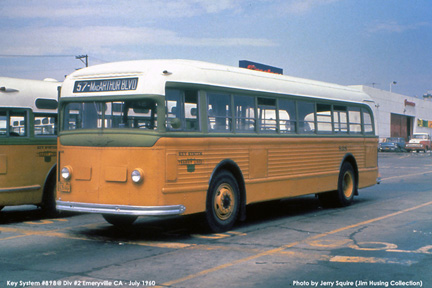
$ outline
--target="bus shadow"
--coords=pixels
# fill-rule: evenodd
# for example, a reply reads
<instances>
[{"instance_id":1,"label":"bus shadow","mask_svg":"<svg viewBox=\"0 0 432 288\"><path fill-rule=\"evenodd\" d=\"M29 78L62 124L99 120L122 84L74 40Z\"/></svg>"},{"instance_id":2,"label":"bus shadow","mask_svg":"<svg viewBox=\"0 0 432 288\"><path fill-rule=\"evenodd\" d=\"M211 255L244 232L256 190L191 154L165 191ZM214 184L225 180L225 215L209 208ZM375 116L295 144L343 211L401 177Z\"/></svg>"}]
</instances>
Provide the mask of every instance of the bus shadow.
<instances>
[{"instance_id":1,"label":"bus shadow","mask_svg":"<svg viewBox=\"0 0 432 288\"><path fill-rule=\"evenodd\" d=\"M199 214L197 215L193 215L169 217L160 218L154 217L148 217L138 218L133 225L127 226L116 226L106 223L90 229L83 229L72 232L92 239L97 239L107 241L123 242L144 241L176 241L187 240L191 238L191 234L198 234L202 232L201 226L203 215Z\"/></svg>"},{"instance_id":2,"label":"bus shadow","mask_svg":"<svg viewBox=\"0 0 432 288\"><path fill-rule=\"evenodd\" d=\"M311 196L303 196L294 198L279 200L272 201L256 204L249 205L247 208L247 220L243 223L250 225L254 225L259 223L277 220L283 218L304 215L309 213L316 212L322 209L320 201L313 195Z\"/></svg>"},{"instance_id":3,"label":"bus shadow","mask_svg":"<svg viewBox=\"0 0 432 288\"><path fill-rule=\"evenodd\" d=\"M0 211L0 225L10 224L14 224L32 221L37 221L49 219L61 218L65 218L70 217L77 214L75 213L64 213L56 215L47 215L47 213L40 208L36 206L30 205L24 205L22 206L8 206Z\"/></svg>"},{"instance_id":4,"label":"bus shadow","mask_svg":"<svg viewBox=\"0 0 432 288\"><path fill-rule=\"evenodd\" d=\"M162 218L158 217L146 217L138 218L136 222L132 225L124 227L114 226L106 222L100 217L103 222L91 227L83 227L80 229L68 232L77 236L100 241L130 243L136 241L149 241L156 245L159 242L171 242L180 241L183 243L198 243L208 241L208 239L215 239L225 233L214 233L209 231L205 223L205 217L202 212L201 214L182 216L174 216ZM352 206L339 208L323 208L318 198L313 195L308 195L292 198L265 202L249 205L247 207L247 217L245 221L238 221L231 231L242 232L257 229L262 225L268 226L278 221L284 221L287 219L319 213L332 213L338 210L355 209L364 205L368 202L373 201L373 198L356 197Z\"/></svg>"},{"instance_id":5,"label":"bus shadow","mask_svg":"<svg viewBox=\"0 0 432 288\"><path fill-rule=\"evenodd\" d=\"M126 227L119 227L108 224L103 224L91 229L83 229L73 232L85 237L107 241L129 242L138 241L187 241L191 239L197 241L196 235L208 235L212 234L206 226L204 221L205 215L201 214L163 218L139 218L133 225ZM282 219L297 216L305 215L311 213L315 213L323 209L320 204L319 200L312 196L302 196L302 197L271 201L250 205L247 208L247 217L245 221L238 221L232 230L236 230L249 229L259 225L265 224Z\"/></svg>"}]
</instances>

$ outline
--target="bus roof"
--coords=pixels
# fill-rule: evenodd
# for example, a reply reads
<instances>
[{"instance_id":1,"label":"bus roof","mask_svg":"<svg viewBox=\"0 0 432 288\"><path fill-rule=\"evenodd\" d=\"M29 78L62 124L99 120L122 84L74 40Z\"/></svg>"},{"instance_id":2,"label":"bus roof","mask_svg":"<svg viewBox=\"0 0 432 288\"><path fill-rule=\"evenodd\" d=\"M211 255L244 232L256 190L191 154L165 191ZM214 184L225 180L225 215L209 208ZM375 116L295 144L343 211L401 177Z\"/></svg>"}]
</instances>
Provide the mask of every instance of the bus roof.
<instances>
[{"instance_id":1,"label":"bus roof","mask_svg":"<svg viewBox=\"0 0 432 288\"><path fill-rule=\"evenodd\" d=\"M95 81L105 79L117 79L138 78L137 89L120 92L124 95L141 94L151 94L164 95L166 83L181 83L200 84L209 86L275 93L354 102L374 102L367 94L358 89L346 86L276 74L198 61L178 60L144 60L117 62L97 65L75 71L67 77L63 84L62 97L85 96L101 96L118 95L120 91L107 91L95 93L83 92L74 92L74 85L76 81Z\"/></svg>"},{"instance_id":2,"label":"bus roof","mask_svg":"<svg viewBox=\"0 0 432 288\"><path fill-rule=\"evenodd\" d=\"M23 79L4 77L0 77L0 108L29 108L36 112L50 112L52 113L56 111L55 103L57 102L58 96L58 88L62 84L54 79L36 80Z\"/></svg>"}]
</instances>

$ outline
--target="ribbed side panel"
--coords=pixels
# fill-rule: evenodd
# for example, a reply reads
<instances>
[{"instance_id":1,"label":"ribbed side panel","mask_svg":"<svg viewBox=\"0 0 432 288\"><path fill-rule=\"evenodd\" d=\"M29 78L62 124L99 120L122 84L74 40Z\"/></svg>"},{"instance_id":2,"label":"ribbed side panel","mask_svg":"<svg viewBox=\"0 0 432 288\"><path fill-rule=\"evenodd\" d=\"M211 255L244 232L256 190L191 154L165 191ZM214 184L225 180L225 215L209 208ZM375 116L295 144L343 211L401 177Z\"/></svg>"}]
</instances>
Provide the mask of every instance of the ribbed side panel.
<instances>
[{"instance_id":1,"label":"ribbed side panel","mask_svg":"<svg viewBox=\"0 0 432 288\"><path fill-rule=\"evenodd\" d=\"M164 140L167 153L176 154L178 160L176 181L167 181L167 186L174 189L178 188L203 186L208 185L210 177L216 166L225 159L230 159L238 165L246 182L250 180L282 177L305 176L318 173L338 173L343 158L348 154L353 154L359 169L366 167L366 155L364 143L364 139L358 138L290 138L211 138L191 139L186 139ZM251 172L253 163L259 163L265 172L256 177ZM252 159L252 151L266 151L262 155L267 155L267 159ZM184 163L196 164L190 167Z\"/></svg>"},{"instance_id":2,"label":"ribbed side panel","mask_svg":"<svg viewBox=\"0 0 432 288\"><path fill-rule=\"evenodd\" d=\"M324 172L331 172L338 171L342 160L346 153L346 151L340 151L338 143L328 144L313 143L315 144L295 145L291 145L287 144L285 148L268 148L268 176L271 177L287 176L302 175L309 173ZM360 146L348 145L345 143L343 144L349 147L346 148L355 158L359 167L364 167L365 157L364 149Z\"/></svg>"},{"instance_id":3,"label":"ribbed side panel","mask_svg":"<svg viewBox=\"0 0 432 288\"><path fill-rule=\"evenodd\" d=\"M194 161L198 160L202 161L200 165L195 165L193 173L189 170L187 165L177 165L177 182L169 184L169 187L174 188L188 187L208 185L210 177L213 171L218 164L225 159L229 159L233 161L238 165L242 172L244 177L248 177L249 172L249 168L248 164L249 160L248 150L238 148L236 149L219 147L209 150L203 152L202 156L193 157ZM188 159L193 159L190 157L185 157Z\"/></svg>"}]
</instances>

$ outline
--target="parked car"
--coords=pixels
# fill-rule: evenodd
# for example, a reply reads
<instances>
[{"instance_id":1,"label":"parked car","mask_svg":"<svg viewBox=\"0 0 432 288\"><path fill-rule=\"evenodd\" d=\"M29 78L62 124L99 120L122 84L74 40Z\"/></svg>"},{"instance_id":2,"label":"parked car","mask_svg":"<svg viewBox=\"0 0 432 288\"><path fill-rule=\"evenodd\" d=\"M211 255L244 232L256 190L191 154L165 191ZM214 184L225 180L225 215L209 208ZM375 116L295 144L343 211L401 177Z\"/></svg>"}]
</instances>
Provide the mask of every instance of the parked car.
<instances>
[{"instance_id":1,"label":"parked car","mask_svg":"<svg viewBox=\"0 0 432 288\"><path fill-rule=\"evenodd\" d=\"M379 151L386 152L405 152L406 150L405 148L406 144L405 139L402 137L389 137L391 138L386 138L385 141L380 143L379 146Z\"/></svg>"},{"instance_id":2,"label":"parked car","mask_svg":"<svg viewBox=\"0 0 432 288\"><path fill-rule=\"evenodd\" d=\"M410 151L414 151L417 152L422 151L426 152L426 151L431 149L431 138L429 134L427 133L414 133L414 134L410 140L406 145L406 150Z\"/></svg>"}]
</instances>

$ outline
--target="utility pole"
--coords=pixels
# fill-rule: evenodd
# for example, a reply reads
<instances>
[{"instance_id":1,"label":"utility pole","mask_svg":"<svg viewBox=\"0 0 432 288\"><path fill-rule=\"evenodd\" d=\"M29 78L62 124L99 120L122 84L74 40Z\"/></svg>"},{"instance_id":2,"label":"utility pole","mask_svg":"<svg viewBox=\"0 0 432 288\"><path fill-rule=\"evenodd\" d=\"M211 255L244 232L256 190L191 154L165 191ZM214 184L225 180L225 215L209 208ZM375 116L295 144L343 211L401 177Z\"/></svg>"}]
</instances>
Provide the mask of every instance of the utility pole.
<instances>
[{"instance_id":1,"label":"utility pole","mask_svg":"<svg viewBox=\"0 0 432 288\"><path fill-rule=\"evenodd\" d=\"M392 92L392 85L396 85L398 83L396 81L392 81L390 84L390 92Z\"/></svg>"},{"instance_id":2,"label":"utility pole","mask_svg":"<svg viewBox=\"0 0 432 288\"><path fill-rule=\"evenodd\" d=\"M88 55L79 55L74 57L79 60L86 65L84 66L87 67L88 67ZM83 60L84 58L85 60L85 61Z\"/></svg>"}]
</instances>

